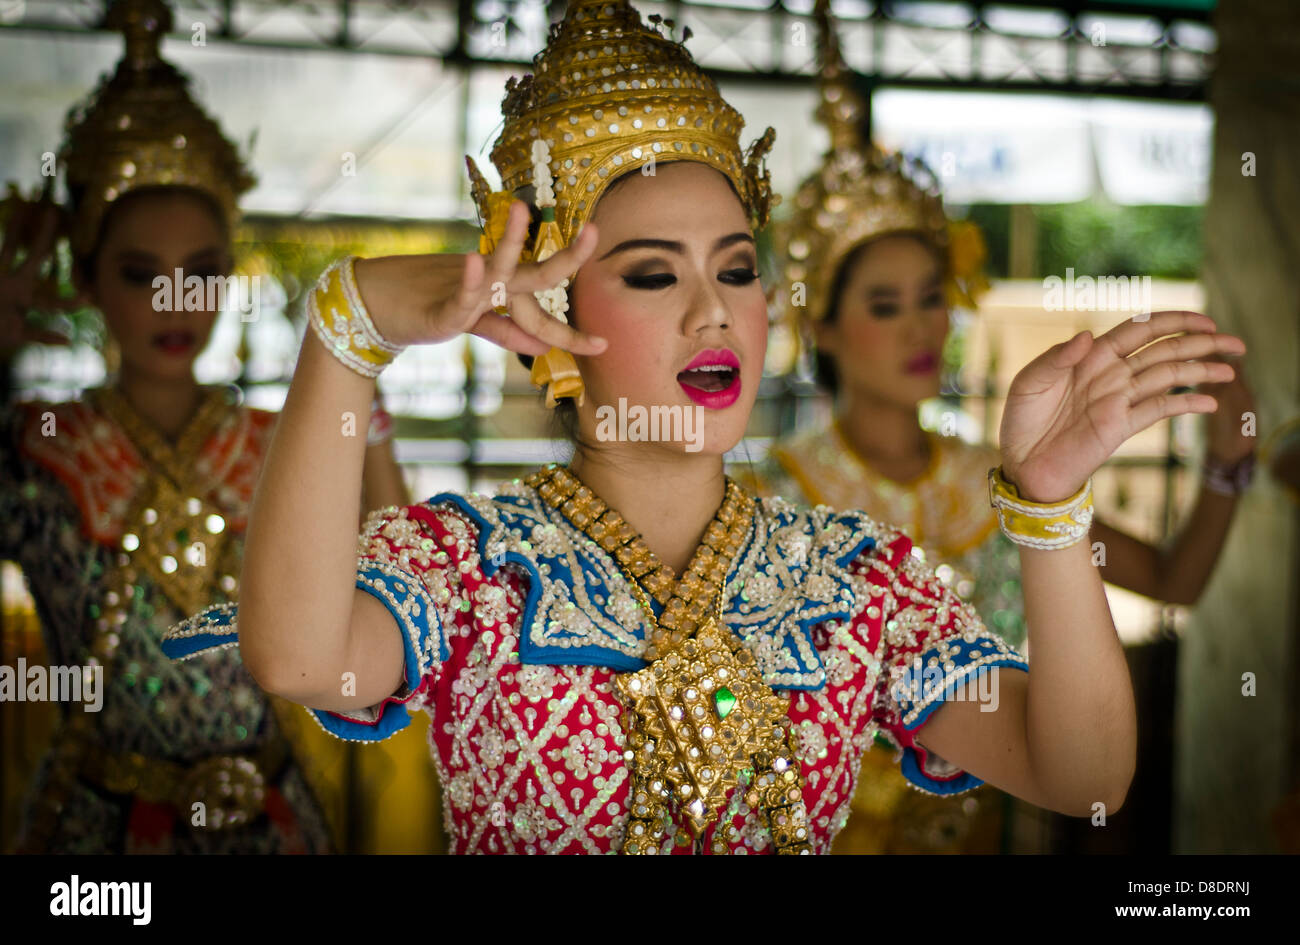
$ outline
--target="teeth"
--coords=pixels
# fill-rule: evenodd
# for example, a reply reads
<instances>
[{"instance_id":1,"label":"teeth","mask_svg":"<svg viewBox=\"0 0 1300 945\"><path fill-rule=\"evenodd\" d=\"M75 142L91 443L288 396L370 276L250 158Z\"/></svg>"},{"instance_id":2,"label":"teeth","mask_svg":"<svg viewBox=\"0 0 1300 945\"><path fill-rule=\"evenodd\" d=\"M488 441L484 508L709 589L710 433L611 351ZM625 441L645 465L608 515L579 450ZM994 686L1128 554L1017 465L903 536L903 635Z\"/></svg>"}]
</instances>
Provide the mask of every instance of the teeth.
<instances>
[{"instance_id":1,"label":"teeth","mask_svg":"<svg viewBox=\"0 0 1300 945\"><path fill-rule=\"evenodd\" d=\"M726 365L708 365L690 369L693 371L716 372L730 371L734 369Z\"/></svg>"}]
</instances>

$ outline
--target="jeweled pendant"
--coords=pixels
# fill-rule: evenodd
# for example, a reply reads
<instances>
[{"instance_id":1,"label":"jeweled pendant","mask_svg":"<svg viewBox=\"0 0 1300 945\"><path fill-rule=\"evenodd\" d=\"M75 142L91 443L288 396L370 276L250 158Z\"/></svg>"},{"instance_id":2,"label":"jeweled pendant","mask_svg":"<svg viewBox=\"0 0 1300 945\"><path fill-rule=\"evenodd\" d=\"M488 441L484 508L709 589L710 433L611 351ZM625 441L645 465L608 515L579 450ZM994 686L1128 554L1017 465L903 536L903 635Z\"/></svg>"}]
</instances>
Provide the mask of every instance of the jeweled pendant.
<instances>
[{"instance_id":1,"label":"jeweled pendant","mask_svg":"<svg viewBox=\"0 0 1300 945\"><path fill-rule=\"evenodd\" d=\"M715 691L713 697L715 710L720 720L726 718L735 707L737 700L733 692L725 686L721 686Z\"/></svg>"}]
</instances>

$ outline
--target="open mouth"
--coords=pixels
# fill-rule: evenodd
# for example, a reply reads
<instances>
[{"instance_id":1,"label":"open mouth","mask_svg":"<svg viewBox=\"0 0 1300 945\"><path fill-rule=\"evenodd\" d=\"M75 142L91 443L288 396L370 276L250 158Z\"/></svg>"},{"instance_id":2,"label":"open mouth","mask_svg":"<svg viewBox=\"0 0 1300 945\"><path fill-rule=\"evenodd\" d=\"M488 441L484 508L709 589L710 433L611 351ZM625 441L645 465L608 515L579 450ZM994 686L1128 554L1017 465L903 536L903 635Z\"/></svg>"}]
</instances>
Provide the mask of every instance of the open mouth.
<instances>
[{"instance_id":1,"label":"open mouth","mask_svg":"<svg viewBox=\"0 0 1300 945\"><path fill-rule=\"evenodd\" d=\"M934 373L938 368L939 364L938 357L932 352L925 352L910 358L905 367L906 373L916 375L925 375Z\"/></svg>"},{"instance_id":2,"label":"open mouth","mask_svg":"<svg viewBox=\"0 0 1300 945\"><path fill-rule=\"evenodd\" d=\"M741 385L740 361L737 355L728 349L702 351L676 376L679 384L688 398L698 405L713 409L724 409L734 403L739 397Z\"/></svg>"},{"instance_id":3,"label":"open mouth","mask_svg":"<svg viewBox=\"0 0 1300 945\"><path fill-rule=\"evenodd\" d=\"M193 347L197 339L193 332L182 330L175 330L155 334L152 339L153 345L167 352L181 352L186 351Z\"/></svg>"},{"instance_id":4,"label":"open mouth","mask_svg":"<svg viewBox=\"0 0 1300 945\"><path fill-rule=\"evenodd\" d=\"M723 391L728 389L735 383L739 376L738 368L721 364L714 364L680 372L677 376L678 383L709 393Z\"/></svg>"}]
</instances>

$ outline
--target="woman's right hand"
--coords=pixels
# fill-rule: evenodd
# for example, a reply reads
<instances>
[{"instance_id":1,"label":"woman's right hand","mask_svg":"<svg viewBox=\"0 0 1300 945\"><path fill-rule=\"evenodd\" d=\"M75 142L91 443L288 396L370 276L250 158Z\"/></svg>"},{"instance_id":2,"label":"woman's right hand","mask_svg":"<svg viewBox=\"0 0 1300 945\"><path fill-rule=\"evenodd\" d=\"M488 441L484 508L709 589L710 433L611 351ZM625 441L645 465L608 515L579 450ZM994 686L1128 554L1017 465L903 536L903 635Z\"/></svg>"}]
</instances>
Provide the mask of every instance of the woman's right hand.
<instances>
[{"instance_id":1,"label":"woman's right hand","mask_svg":"<svg viewBox=\"0 0 1300 945\"><path fill-rule=\"evenodd\" d=\"M379 334L396 345L428 344L446 341L466 332L484 337L511 351L539 357L553 346L581 355L597 355L607 347L605 339L583 333L547 314L532 293L554 287L581 267L594 251L598 239L593 224L586 225L572 244L539 264L518 262L528 235L529 213L522 201L511 203L505 234L494 252L485 257L477 253L397 256L358 260L354 268L358 289ZM508 316L493 310L504 296Z\"/></svg>"},{"instance_id":2,"label":"woman's right hand","mask_svg":"<svg viewBox=\"0 0 1300 945\"><path fill-rule=\"evenodd\" d=\"M67 336L32 325L25 316L29 310L58 311L74 309L85 304L85 298L63 299L59 297L56 278L52 275L43 279L40 274L44 264L52 256L58 236L60 210L45 194L25 199L12 183L6 201L11 207L0 247L0 360L8 360L22 347L30 343L69 345ZM25 257L20 264L14 265L20 248L27 250Z\"/></svg>"}]
</instances>

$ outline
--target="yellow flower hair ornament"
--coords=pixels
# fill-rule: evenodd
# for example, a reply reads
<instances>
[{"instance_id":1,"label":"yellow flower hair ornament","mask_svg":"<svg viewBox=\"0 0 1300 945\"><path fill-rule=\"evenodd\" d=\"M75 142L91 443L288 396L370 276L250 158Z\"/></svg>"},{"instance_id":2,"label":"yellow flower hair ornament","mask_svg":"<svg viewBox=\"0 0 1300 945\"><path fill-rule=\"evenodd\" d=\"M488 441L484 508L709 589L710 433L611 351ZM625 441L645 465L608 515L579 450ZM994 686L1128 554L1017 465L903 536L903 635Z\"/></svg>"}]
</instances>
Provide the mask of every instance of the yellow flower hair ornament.
<instances>
[{"instance_id":1,"label":"yellow flower hair ornament","mask_svg":"<svg viewBox=\"0 0 1300 945\"><path fill-rule=\"evenodd\" d=\"M977 307L979 298L991 287L984 273L984 268L988 255L987 247L980 228L972 220L949 221L947 225L948 235L949 279L946 287L949 305L973 309Z\"/></svg>"},{"instance_id":2,"label":"yellow flower hair ornament","mask_svg":"<svg viewBox=\"0 0 1300 945\"><path fill-rule=\"evenodd\" d=\"M533 141L534 186L536 207L541 211L542 221L531 251L526 249L521 254L521 261L543 262L565 247L555 216L555 200L551 175L549 148L543 139ZM583 381L572 353L553 346L544 355L534 358L530 373L531 383L546 390L546 406L554 409L559 399L572 398L581 406L584 395ZM478 252L491 254L504 236L508 219L509 208L516 198L507 191L487 192L485 182L472 160L467 160L474 186L484 197L480 204L488 208ZM567 324L569 277L557 286L533 293L543 309L553 317Z\"/></svg>"}]
</instances>

